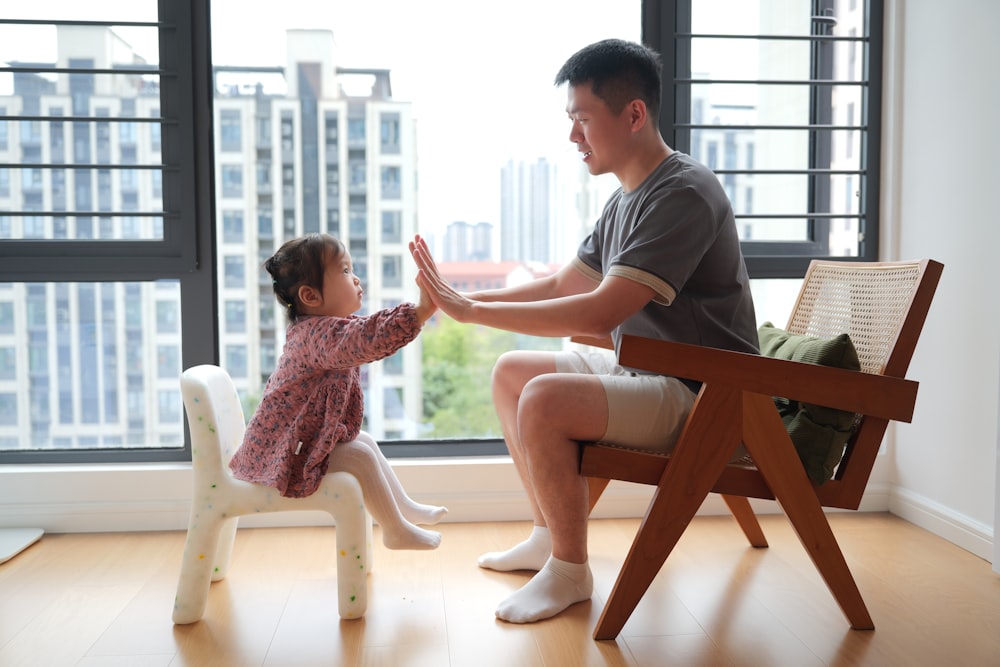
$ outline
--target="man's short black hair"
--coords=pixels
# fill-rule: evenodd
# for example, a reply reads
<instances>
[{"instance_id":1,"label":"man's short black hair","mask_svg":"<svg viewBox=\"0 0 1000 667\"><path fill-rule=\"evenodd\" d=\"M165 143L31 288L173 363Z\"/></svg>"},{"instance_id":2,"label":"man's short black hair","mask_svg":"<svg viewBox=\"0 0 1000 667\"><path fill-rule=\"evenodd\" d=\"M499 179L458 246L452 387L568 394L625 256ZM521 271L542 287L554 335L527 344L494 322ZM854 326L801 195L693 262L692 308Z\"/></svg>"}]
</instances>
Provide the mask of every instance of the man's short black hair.
<instances>
[{"instance_id":1,"label":"man's short black hair","mask_svg":"<svg viewBox=\"0 0 1000 667\"><path fill-rule=\"evenodd\" d=\"M618 114L631 101L637 98L643 100L651 117L657 118L660 104L662 63L658 53L641 44L619 39L606 39L585 47L570 57L556 75L555 85L566 83L572 86L590 83L593 93L607 104L613 113Z\"/></svg>"}]
</instances>

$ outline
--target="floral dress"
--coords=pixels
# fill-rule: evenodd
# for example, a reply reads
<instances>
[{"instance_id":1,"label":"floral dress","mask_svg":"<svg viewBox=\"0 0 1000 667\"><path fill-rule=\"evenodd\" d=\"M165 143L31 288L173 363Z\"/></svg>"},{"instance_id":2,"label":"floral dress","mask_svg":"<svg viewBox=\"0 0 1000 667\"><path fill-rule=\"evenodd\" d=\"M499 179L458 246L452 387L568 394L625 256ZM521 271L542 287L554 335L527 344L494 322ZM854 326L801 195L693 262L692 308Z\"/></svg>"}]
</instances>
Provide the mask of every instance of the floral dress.
<instances>
[{"instance_id":1,"label":"floral dress","mask_svg":"<svg viewBox=\"0 0 1000 667\"><path fill-rule=\"evenodd\" d=\"M315 492L328 471L330 453L337 444L355 439L361 428L364 406L359 366L389 356L416 338L421 328L413 304L405 303L367 316L334 317L324 316L302 316L288 326L284 349L277 368L266 383L261 402L247 427L243 441L230 463L234 476L242 480L274 487L285 497L305 497Z\"/></svg>"}]
</instances>

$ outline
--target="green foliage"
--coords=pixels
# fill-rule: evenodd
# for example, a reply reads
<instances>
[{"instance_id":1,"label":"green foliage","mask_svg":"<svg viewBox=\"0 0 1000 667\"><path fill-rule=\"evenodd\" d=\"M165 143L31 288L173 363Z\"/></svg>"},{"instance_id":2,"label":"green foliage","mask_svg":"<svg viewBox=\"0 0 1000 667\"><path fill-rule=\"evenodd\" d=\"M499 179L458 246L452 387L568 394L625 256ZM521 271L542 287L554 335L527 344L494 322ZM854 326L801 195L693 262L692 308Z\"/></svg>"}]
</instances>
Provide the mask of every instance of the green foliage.
<instances>
[{"instance_id":1,"label":"green foliage","mask_svg":"<svg viewBox=\"0 0 1000 667\"><path fill-rule=\"evenodd\" d=\"M486 327L460 324L448 318L439 316L425 326L421 335L423 355L423 402L424 420L432 428L424 436L430 438L469 437L498 437L502 435L492 402L490 384L492 369L498 357L505 351L515 349L561 349L561 340L529 337Z\"/></svg>"}]
</instances>

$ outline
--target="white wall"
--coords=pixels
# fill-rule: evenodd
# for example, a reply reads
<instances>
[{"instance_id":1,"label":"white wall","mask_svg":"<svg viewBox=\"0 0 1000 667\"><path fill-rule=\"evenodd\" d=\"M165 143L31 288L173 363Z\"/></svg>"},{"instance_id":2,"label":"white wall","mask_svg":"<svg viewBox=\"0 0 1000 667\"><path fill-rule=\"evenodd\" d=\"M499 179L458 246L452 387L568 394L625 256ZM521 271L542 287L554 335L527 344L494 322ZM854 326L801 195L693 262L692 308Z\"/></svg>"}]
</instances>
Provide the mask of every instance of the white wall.
<instances>
[{"instance_id":1,"label":"white wall","mask_svg":"<svg viewBox=\"0 0 1000 667\"><path fill-rule=\"evenodd\" d=\"M998 435L997 407L1000 348L1000 298L997 294L997 268L1000 263L1000 215L997 204L1000 191L1000 130L997 123L1000 118L1000 43L994 30L1000 22L1000 4L994 0L958 0L950 4L932 0L888 0L886 10L887 40L886 57L887 84L884 223L889 234L883 247L884 258L930 257L945 263L944 274L908 376L921 382L914 422L896 426L890 510L947 538L981 556L992 560Z\"/></svg>"}]
</instances>

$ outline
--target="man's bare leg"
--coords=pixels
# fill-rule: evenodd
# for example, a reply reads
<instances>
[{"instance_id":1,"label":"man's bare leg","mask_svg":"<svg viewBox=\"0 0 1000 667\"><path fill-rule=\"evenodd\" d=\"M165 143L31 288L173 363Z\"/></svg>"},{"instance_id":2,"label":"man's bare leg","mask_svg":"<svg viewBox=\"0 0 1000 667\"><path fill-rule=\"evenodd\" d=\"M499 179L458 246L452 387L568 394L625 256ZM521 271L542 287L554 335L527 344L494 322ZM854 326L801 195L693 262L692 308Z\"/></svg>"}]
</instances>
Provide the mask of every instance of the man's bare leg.
<instances>
[{"instance_id":1,"label":"man's bare leg","mask_svg":"<svg viewBox=\"0 0 1000 667\"><path fill-rule=\"evenodd\" d=\"M518 404L525 385L536 376L557 372L552 354L533 352L509 352L501 356L494 368L492 379L493 399L507 447L526 492L533 516L534 525L530 536L524 541L505 551L485 553L478 561L480 567L501 571L526 570L541 570L551 554L552 542L542 514L535 499L528 475L527 465L519 438L517 423Z\"/></svg>"},{"instance_id":2,"label":"man's bare leg","mask_svg":"<svg viewBox=\"0 0 1000 667\"><path fill-rule=\"evenodd\" d=\"M587 375L553 374L537 377L526 384L520 398L517 420L519 443L527 468L529 484L538 507L550 531L552 542L552 555L541 570L527 584L500 603L496 612L497 618L518 623L531 622L554 616L573 604L591 598L594 581L587 560L588 484L579 473L579 441L599 439L606 432L608 419L606 394L599 378Z\"/></svg>"}]
</instances>

